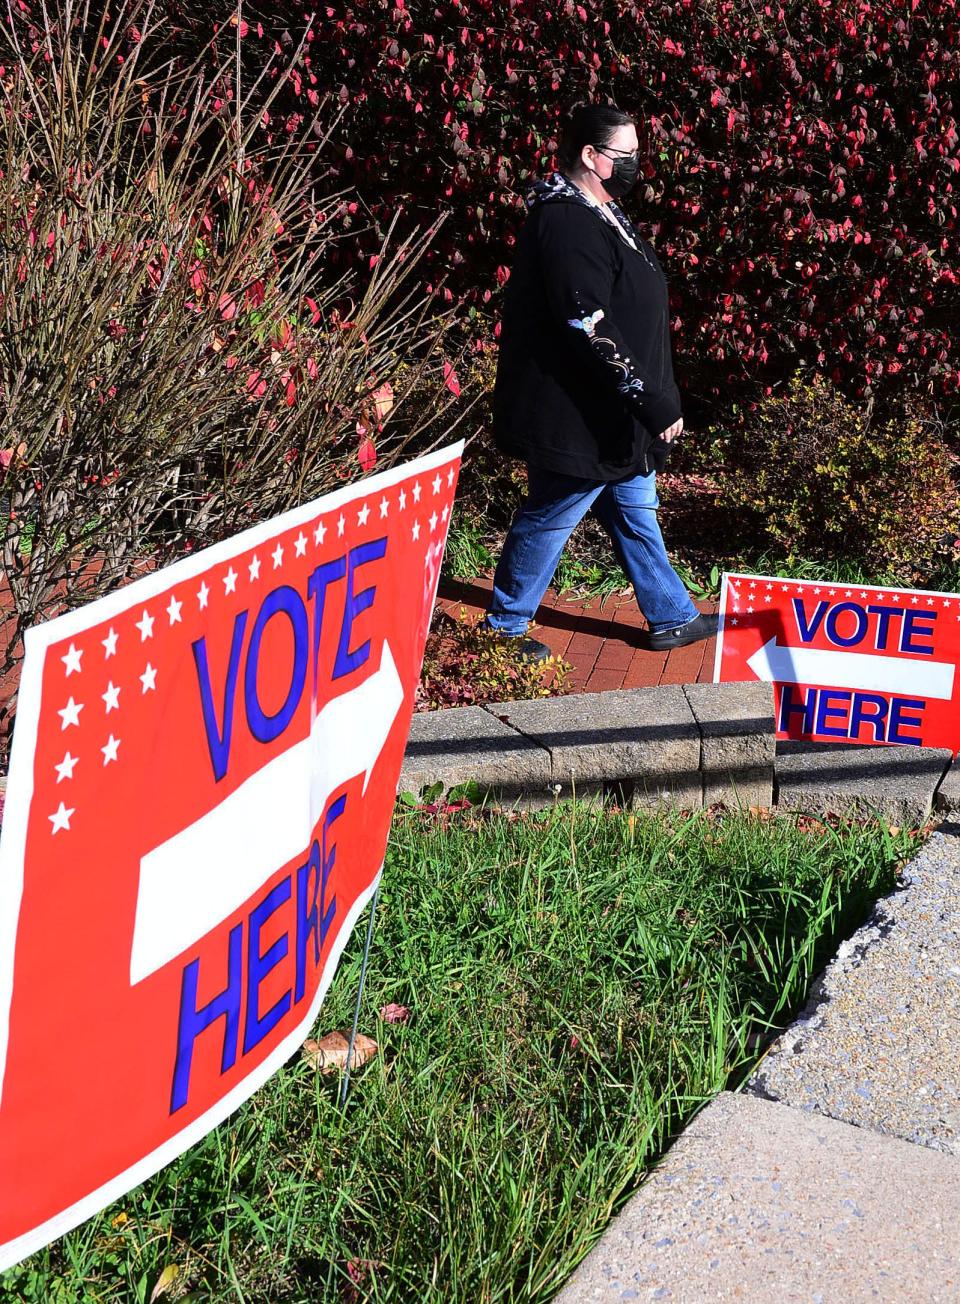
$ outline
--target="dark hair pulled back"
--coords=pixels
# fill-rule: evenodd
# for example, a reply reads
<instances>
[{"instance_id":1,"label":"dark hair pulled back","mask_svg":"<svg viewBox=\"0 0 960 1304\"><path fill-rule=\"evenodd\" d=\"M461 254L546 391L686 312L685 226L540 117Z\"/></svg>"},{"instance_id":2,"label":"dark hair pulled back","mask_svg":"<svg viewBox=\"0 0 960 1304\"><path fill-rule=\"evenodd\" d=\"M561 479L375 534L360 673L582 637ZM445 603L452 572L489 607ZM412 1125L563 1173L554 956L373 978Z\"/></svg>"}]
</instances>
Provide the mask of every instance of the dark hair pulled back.
<instances>
[{"instance_id":1,"label":"dark hair pulled back","mask_svg":"<svg viewBox=\"0 0 960 1304\"><path fill-rule=\"evenodd\" d=\"M579 163L582 149L589 144L598 149L606 148L617 128L631 124L634 120L612 103L592 103L580 100L568 107L562 122L557 157L558 165L565 171L574 169Z\"/></svg>"}]
</instances>

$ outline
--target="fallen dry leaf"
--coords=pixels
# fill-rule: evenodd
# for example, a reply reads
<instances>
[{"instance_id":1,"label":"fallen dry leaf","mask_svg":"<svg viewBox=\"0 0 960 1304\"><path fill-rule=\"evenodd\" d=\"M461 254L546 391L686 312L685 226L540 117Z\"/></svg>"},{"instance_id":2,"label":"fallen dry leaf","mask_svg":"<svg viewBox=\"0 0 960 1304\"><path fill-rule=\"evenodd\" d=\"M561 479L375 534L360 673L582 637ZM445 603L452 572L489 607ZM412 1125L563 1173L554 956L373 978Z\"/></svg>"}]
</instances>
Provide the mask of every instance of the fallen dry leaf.
<instances>
[{"instance_id":1,"label":"fallen dry leaf","mask_svg":"<svg viewBox=\"0 0 960 1304\"><path fill-rule=\"evenodd\" d=\"M153 1304L174 1285L180 1274L179 1265L171 1263L163 1269L149 1297L149 1304Z\"/></svg>"},{"instance_id":2,"label":"fallen dry leaf","mask_svg":"<svg viewBox=\"0 0 960 1304\"><path fill-rule=\"evenodd\" d=\"M344 1299L350 1304L357 1304L363 1298L369 1298L366 1289L361 1296L360 1289L367 1286L375 1270L385 1266L382 1261L369 1259L350 1259L346 1266L349 1279L344 1294Z\"/></svg>"},{"instance_id":3,"label":"fallen dry leaf","mask_svg":"<svg viewBox=\"0 0 960 1304\"><path fill-rule=\"evenodd\" d=\"M341 1032L335 1031L327 1034L318 1041L309 1039L303 1043L304 1058L320 1071L324 1073L346 1068L349 1038ZM351 1070L359 1068L377 1053L379 1045L372 1039L359 1034L355 1039L350 1066Z\"/></svg>"},{"instance_id":4,"label":"fallen dry leaf","mask_svg":"<svg viewBox=\"0 0 960 1304\"><path fill-rule=\"evenodd\" d=\"M409 1020L411 1012L408 1007L394 1003L390 1003L382 1007L379 1012L379 1016L385 1023L405 1023Z\"/></svg>"},{"instance_id":5,"label":"fallen dry leaf","mask_svg":"<svg viewBox=\"0 0 960 1304\"><path fill-rule=\"evenodd\" d=\"M775 816L769 807L760 805L749 805L749 812L753 817L762 821L771 821Z\"/></svg>"}]
</instances>

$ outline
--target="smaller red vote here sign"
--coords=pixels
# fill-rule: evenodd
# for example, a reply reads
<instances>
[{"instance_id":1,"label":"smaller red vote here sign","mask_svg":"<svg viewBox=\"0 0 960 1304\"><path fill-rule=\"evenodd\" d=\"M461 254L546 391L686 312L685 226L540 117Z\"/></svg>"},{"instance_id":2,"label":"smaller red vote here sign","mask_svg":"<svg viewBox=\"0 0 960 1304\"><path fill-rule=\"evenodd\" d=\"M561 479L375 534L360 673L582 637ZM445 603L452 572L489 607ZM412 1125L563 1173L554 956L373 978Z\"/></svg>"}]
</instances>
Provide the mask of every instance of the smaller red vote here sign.
<instances>
[{"instance_id":1,"label":"smaller red vote here sign","mask_svg":"<svg viewBox=\"0 0 960 1304\"><path fill-rule=\"evenodd\" d=\"M191 1145L241 1103L294 1052L316 1016L350 932L379 879L463 449L460 443L317 500L144 578L94 603L28 630L0 847L0 1269L8 1267L117 1198Z\"/></svg>"},{"instance_id":2,"label":"smaller red vote here sign","mask_svg":"<svg viewBox=\"0 0 960 1304\"><path fill-rule=\"evenodd\" d=\"M764 680L773 683L777 737L877 745L925 745L960 751L960 595L864 585L852 585L725 573L722 584L720 630L717 643L714 682Z\"/></svg>"}]
</instances>

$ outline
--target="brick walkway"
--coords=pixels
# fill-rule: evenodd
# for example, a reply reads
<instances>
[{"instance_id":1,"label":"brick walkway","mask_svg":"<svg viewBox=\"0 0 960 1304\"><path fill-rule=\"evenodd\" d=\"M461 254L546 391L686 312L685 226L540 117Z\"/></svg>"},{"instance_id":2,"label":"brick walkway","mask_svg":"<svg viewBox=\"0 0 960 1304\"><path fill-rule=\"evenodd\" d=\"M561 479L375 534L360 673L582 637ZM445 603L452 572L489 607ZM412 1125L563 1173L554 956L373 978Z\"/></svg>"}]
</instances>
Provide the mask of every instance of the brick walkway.
<instances>
[{"instance_id":1,"label":"brick walkway","mask_svg":"<svg viewBox=\"0 0 960 1304\"><path fill-rule=\"evenodd\" d=\"M528 633L548 645L554 653L573 666L566 682L573 692L596 692L615 689L712 681L716 640L702 641L666 653L652 651L642 646L645 623L632 596L583 599L549 590ZM465 582L444 580L440 583L436 609L457 618L462 610L469 619L486 611L492 580L488 577ZM696 602L701 611L716 611L716 603Z\"/></svg>"}]
</instances>

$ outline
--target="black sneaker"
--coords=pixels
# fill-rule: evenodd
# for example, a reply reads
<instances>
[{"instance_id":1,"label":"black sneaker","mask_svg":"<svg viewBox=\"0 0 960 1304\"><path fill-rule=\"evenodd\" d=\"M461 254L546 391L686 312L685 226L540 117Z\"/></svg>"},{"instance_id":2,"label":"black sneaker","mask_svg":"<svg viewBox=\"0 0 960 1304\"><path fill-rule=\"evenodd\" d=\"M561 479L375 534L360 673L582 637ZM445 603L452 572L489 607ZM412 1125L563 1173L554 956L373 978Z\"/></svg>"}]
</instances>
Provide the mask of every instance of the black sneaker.
<instances>
[{"instance_id":1,"label":"black sneaker","mask_svg":"<svg viewBox=\"0 0 960 1304\"><path fill-rule=\"evenodd\" d=\"M511 644L511 649L520 659L538 662L542 662L553 656L551 649L545 644L528 636L522 635L510 635L484 623L484 630L500 639Z\"/></svg>"},{"instance_id":2,"label":"black sneaker","mask_svg":"<svg viewBox=\"0 0 960 1304\"><path fill-rule=\"evenodd\" d=\"M678 627L660 630L648 634L648 646L654 650L669 650L702 640L712 638L718 633L719 617L718 613L699 613L694 619Z\"/></svg>"}]
</instances>

